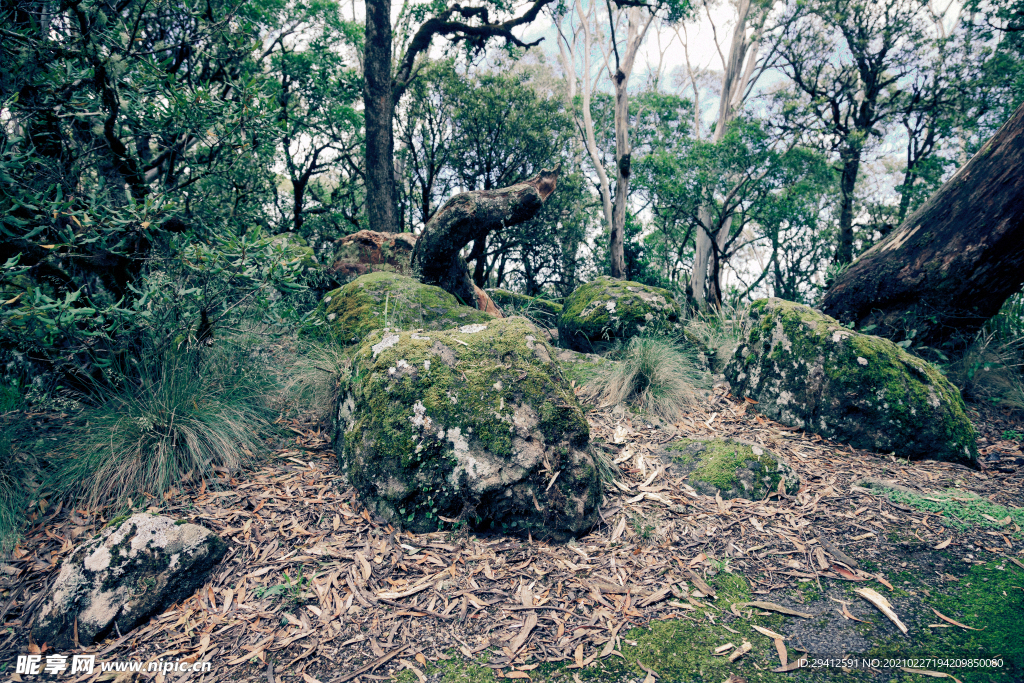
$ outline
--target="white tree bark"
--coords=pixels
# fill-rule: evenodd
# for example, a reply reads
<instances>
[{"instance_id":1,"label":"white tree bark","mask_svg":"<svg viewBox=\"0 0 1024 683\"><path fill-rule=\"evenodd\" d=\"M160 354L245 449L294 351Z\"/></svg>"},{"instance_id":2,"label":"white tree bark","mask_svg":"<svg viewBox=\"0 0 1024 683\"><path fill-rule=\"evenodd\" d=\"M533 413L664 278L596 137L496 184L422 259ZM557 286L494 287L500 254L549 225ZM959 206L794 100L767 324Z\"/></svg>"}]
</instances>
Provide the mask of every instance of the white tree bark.
<instances>
[{"instance_id":1,"label":"white tree bark","mask_svg":"<svg viewBox=\"0 0 1024 683\"><path fill-rule=\"evenodd\" d=\"M582 33L582 72L580 79L582 102L582 121L577 120L577 126L581 129L584 146L598 177L598 187L603 206L606 224L611 232L613 214L611 196L610 181L606 172L597 147L591 108L591 100L593 89L592 72L593 26L595 7L593 3L585 11L581 0L575 0L575 9L580 22L578 30L574 32L571 44L563 31L560 22L558 27L562 40L560 44L560 56L567 80L571 83L570 91L574 96L576 88L576 58L575 49L578 33Z\"/></svg>"},{"instance_id":2,"label":"white tree bark","mask_svg":"<svg viewBox=\"0 0 1024 683\"><path fill-rule=\"evenodd\" d=\"M763 11L755 10L759 16L751 17L751 0L737 0L737 21L734 29L728 58L723 60L724 68L718 114L711 141L716 144L723 138L728 125L735 117L747 95L748 86L757 61L760 36L764 20ZM695 254L691 285L693 299L700 308L707 306L707 294L715 295L715 291L705 292L709 286L709 278L713 278L713 250L717 249L720 254L728 238L733 216L725 215L715 219L712 205L703 205L698 210L699 225L695 238ZM748 37L748 23L753 25L752 34ZM710 286L713 291L716 283L712 281Z\"/></svg>"},{"instance_id":3,"label":"white tree bark","mask_svg":"<svg viewBox=\"0 0 1024 683\"><path fill-rule=\"evenodd\" d=\"M571 81L570 92L575 94L575 79L579 77L582 100L582 121L577 120L585 148L596 173L610 239L611 274L615 277L625 277L624 249L624 227L629 188L631 149L629 141L629 108L628 87L638 51L654 18L654 14L639 8L611 11L608 18L612 44L606 53L605 63L615 94L614 116L616 148L616 176L615 197L613 203L610 180L597 146L591 107L592 94L595 86L592 54L595 44L598 8L598 3L593 1L585 8L582 0L575 0L574 7L579 23L570 38L558 22L560 36L559 55L567 80ZM626 34L621 52L615 37L616 26L625 21ZM582 33L581 72L577 75L576 55L575 48ZM609 64L611 53L615 58L614 68Z\"/></svg>"},{"instance_id":4,"label":"white tree bark","mask_svg":"<svg viewBox=\"0 0 1024 683\"><path fill-rule=\"evenodd\" d=\"M615 107L614 114L616 145L616 188L610 239L610 269L612 277L624 279L626 275L624 256L624 228L631 170L631 147L629 141L629 105L628 86L637 53L654 18L654 14L635 7L619 11L620 16L624 14L627 22L627 36L621 57L614 41L612 45L616 60L615 73L610 73L615 90ZM613 27L617 20L610 15L609 20Z\"/></svg>"}]
</instances>

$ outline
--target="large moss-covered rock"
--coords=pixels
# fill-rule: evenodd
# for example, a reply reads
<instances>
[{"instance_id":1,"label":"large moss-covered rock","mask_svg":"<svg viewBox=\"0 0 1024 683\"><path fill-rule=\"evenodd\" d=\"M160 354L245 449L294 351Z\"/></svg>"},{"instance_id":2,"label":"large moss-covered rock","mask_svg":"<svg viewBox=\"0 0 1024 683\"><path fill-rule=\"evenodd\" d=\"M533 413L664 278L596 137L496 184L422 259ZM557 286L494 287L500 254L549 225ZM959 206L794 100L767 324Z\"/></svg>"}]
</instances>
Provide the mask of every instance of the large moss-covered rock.
<instances>
[{"instance_id":1,"label":"large moss-covered rock","mask_svg":"<svg viewBox=\"0 0 1024 683\"><path fill-rule=\"evenodd\" d=\"M534 297L498 288L491 288L486 290L492 301L499 306L505 315L519 315L530 319L547 328L553 328L557 326L557 320L563 309L562 304L545 299L539 296Z\"/></svg>"},{"instance_id":2,"label":"large moss-covered rock","mask_svg":"<svg viewBox=\"0 0 1024 683\"><path fill-rule=\"evenodd\" d=\"M169 606L188 597L204 584L211 569L224 555L227 547L220 538L205 528L194 524L182 524L169 517L138 513L106 528L99 537L82 545L64 560L57 578L39 612L32 630L33 640L58 651L74 647L75 633L80 644L86 646L101 639L116 627L120 633L126 633Z\"/></svg>"},{"instance_id":3,"label":"large moss-covered rock","mask_svg":"<svg viewBox=\"0 0 1024 683\"><path fill-rule=\"evenodd\" d=\"M678 306L668 290L629 281L618 280L607 276L602 276L580 287L566 299L558 321L560 343L576 350L590 352L602 344L615 340L624 340L645 332L660 332L677 333L681 330Z\"/></svg>"},{"instance_id":4,"label":"large moss-covered rock","mask_svg":"<svg viewBox=\"0 0 1024 683\"><path fill-rule=\"evenodd\" d=\"M666 461L681 474L686 476L689 484L702 494L711 496L720 495L723 499L740 498L759 500L777 492L781 488L789 496L799 491L800 481L796 473L783 459L759 446L731 439L684 439L672 443L658 454L662 460Z\"/></svg>"},{"instance_id":5,"label":"large moss-covered rock","mask_svg":"<svg viewBox=\"0 0 1024 683\"><path fill-rule=\"evenodd\" d=\"M588 451L589 427L569 385L561 378L552 348L542 341L540 331L523 318L505 318L445 331L421 332L373 331L354 355L353 374L340 393L334 445L342 468L367 505L380 516L415 532L437 531L451 520L463 521L476 530L531 531L536 537L565 538L585 532L594 524L601 496L601 484L595 461Z\"/></svg>"},{"instance_id":6,"label":"large moss-covered rock","mask_svg":"<svg viewBox=\"0 0 1024 683\"><path fill-rule=\"evenodd\" d=\"M338 341L345 344L354 343L363 339L369 331L382 328L437 330L488 322L494 318L488 313L460 304L454 296L435 286L425 285L412 278L388 272L372 272L328 293L321 304L321 314Z\"/></svg>"},{"instance_id":7,"label":"large moss-covered rock","mask_svg":"<svg viewBox=\"0 0 1024 683\"><path fill-rule=\"evenodd\" d=\"M859 448L883 452L893 452L902 457L936 459L970 463L977 459L974 428L968 419L959 391L932 365L905 352L889 340L853 332L827 316L808 307L774 298L752 304L749 334L726 367L725 374L734 394L755 399L762 413L785 424L805 429Z\"/></svg>"}]
</instances>

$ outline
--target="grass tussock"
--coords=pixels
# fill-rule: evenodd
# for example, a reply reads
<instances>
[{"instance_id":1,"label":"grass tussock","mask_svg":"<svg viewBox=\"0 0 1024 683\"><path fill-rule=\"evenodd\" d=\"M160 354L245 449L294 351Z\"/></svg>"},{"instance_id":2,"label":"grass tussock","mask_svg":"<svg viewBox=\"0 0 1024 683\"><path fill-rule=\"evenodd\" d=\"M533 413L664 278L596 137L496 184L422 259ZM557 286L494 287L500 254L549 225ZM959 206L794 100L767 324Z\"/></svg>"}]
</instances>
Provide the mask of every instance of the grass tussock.
<instances>
[{"instance_id":1,"label":"grass tussock","mask_svg":"<svg viewBox=\"0 0 1024 683\"><path fill-rule=\"evenodd\" d=\"M36 487L36 468L30 455L21 451L6 432L0 431L0 556L6 555L18 540L21 527L25 519L26 509Z\"/></svg>"},{"instance_id":2,"label":"grass tussock","mask_svg":"<svg viewBox=\"0 0 1024 683\"><path fill-rule=\"evenodd\" d=\"M1024 336L1008 338L995 332L982 330L960 358L945 367L947 377L960 389L965 400L997 403L1002 406L1024 411Z\"/></svg>"},{"instance_id":3,"label":"grass tussock","mask_svg":"<svg viewBox=\"0 0 1024 683\"><path fill-rule=\"evenodd\" d=\"M630 340L621 355L621 360L602 372L585 386L583 393L603 407L624 403L667 420L675 420L681 411L694 404L698 397L698 390L707 388L710 384L710 376L700 365L694 354L669 340L647 337L638 337Z\"/></svg>"},{"instance_id":4,"label":"grass tussock","mask_svg":"<svg viewBox=\"0 0 1024 683\"><path fill-rule=\"evenodd\" d=\"M213 477L216 471L231 472L254 463L263 447L261 438L269 432L271 413L266 400L273 395L264 362L238 341L214 347L167 355L157 359L141 359L131 375L134 379L114 388L106 386L96 388L87 407L76 416L67 433L64 446L57 452L48 488L60 497L69 497L91 507L136 505L146 495L160 499L168 490L185 482Z\"/></svg>"},{"instance_id":5,"label":"grass tussock","mask_svg":"<svg viewBox=\"0 0 1024 683\"><path fill-rule=\"evenodd\" d=\"M699 348L706 358L708 365L713 372L721 372L732 356L736 348L745 339L746 333L744 326L749 316L747 306L740 304L723 304L721 308L710 307L703 310L691 312L687 319L685 333L688 340Z\"/></svg>"},{"instance_id":6,"label":"grass tussock","mask_svg":"<svg viewBox=\"0 0 1024 683\"><path fill-rule=\"evenodd\" d=\"M289 360L282 381L283 394L289 404L312 413L322 425L330 425L341 381L348 373L351 363L349 352L340 345L331 341L322 343L310 343L302 345Z\"/></svg>"}]
</instances>

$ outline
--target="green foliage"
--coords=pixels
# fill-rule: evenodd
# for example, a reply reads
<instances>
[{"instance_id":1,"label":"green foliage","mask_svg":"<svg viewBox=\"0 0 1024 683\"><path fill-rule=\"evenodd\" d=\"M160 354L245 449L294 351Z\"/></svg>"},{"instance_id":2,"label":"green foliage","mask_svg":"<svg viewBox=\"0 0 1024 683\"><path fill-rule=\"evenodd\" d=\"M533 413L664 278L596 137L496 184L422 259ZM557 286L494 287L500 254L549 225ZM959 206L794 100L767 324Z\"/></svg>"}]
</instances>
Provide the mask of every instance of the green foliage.
<instances>
[{"instance_id":1,"label":"green foliage","mask_svg":"<svg viewBox=\"0 0 1024 683\"><path fill-rule=\"evenodd\" d=\"M270 586L259 586L254 591L254 595L259 599L267 597L277 597L286 607L297 608L305 604L312 595L309 589L311 581L303 575L303 570L300 565L297 575L293 579L287 571L283 572L284 582Z\"/></svg>"},{"instance_id":2,"label":"green foliage","mask_svg":"<svg viewBox=\"0 0 1024 683\"><path fill-rule=\"evenodd\" d=\"M170 489L189 481L215 477L218 472L229 473L254 462L263 448L261 437L268 432L271 412L265 401L272 388L257 347L238 337L207 347L155 354L137 359L134 367L124 370L121 382L96 385L87 407L74 417L55 453L46 487L59 497L70 497L92 506L114 505L123 506L141 502L143 495L159 499Z\"/></svg>"},{"instance_id":3,"label":"green foliage","mask_svg":"<svg viewBox=\"0 0 1024 683\"><path fill-rule=\"evenodd\" d=\"M619 362L601 371L597 378L586 384L585 391L594 400L603 405L631 404L640 410L671 421L675 419L681 411L695 402L698 396L697 390L710 386L710 378L690 352L672 341L650 337L633 337L627 344Z\"/></svg>"}]
</instances>

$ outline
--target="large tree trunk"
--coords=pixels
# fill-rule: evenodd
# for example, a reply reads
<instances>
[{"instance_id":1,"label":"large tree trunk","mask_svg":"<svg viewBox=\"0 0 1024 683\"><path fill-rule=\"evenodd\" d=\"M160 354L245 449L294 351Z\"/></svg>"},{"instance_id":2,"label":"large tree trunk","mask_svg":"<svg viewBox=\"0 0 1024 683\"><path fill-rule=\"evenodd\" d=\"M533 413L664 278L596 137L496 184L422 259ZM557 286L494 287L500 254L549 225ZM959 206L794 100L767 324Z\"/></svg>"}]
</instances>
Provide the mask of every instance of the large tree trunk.
<instances>
[{"instance_id":1,"label":"large tree trunk","mask_svg":"<svg viewBox=\"0 0 1024 683\"><path fill-rule=\"evenodd\" d=\"M414 275L423 283L439 286L457 297L465 304L485 310L489 299L483 300L474 284L466 261L461 255L462 248L473 240L483 241L490 232L521 223L534 217L550 194L555 190L559 168L552 171L545 170L533 179L508 187L495 190L481 190L462 193L452 198L433 215L426 225L414 248L411 261Z\"/></svg>"},{"instance_id":2,"label":"large tree trunk","mask_svg":"<svg viewBox=\"0 0 1024 683\"><path fill-rule=\"evenodd\" d=\"M822 309L826 314L875 334L901 341L914 329L913 344L955 350L997 312L1005 300L1020 289L1024 279L1024 106L1020 107L981 150L904 223L853 263L823 298Z\"/></svg>"},{"instance_id":3,"label":"large tree trunk","mask_svg":"<svg viewBox=\"0 0 1024 683\"><path fill-rule=\"evenodd\" d=\"M392 125L394 106L392 75L392 32L390 20L391 0L367 0L364 69L364 111L366 142L366 203L369 228L377 232L393 233L398 231L394 182L394 145Z\"/></svg>"}]
</instances>

